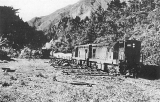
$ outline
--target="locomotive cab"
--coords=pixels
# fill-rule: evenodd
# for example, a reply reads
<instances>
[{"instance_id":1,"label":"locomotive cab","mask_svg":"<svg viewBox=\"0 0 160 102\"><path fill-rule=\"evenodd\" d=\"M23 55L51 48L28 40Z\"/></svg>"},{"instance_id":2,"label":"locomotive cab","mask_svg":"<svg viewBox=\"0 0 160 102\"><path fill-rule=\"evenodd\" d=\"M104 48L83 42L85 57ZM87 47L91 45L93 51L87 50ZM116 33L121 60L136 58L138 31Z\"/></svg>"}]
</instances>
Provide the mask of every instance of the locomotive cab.
<instances>
[{"instance_id":1,"label":"locomotive cab","mask_svg":"<svg viewBox=\"0 0 160 102\"><path fill-rule=\"evenodd\" d=\"M135 74L135 73L137 74L138 69L137 65L138 67L140 60L140 56L141 42L136 40L125 40L127 41L119 42L119 55L120 67L120 71L122 74L126 74L126 71L129 71L130 74Z\"/></svg>"}]
</instances>

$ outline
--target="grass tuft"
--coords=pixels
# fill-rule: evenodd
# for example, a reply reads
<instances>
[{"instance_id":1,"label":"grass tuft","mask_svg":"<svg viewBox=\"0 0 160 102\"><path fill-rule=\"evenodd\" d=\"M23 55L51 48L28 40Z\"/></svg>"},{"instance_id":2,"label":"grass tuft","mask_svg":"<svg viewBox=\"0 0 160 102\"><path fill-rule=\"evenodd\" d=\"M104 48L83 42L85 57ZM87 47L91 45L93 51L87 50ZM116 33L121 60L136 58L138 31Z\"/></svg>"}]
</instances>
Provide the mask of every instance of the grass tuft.
<instances>
[{"instance_id":1,"label":"grass tuft","mask_svg":"<svg viewBox=\"0 0 160 102\"><path fill-rule=\"evenodd\" d=\"M2 83L2 87L8 87L12 85L12 83L7 82L3 82L5 83Z\"/></svg>"}]
</instances>

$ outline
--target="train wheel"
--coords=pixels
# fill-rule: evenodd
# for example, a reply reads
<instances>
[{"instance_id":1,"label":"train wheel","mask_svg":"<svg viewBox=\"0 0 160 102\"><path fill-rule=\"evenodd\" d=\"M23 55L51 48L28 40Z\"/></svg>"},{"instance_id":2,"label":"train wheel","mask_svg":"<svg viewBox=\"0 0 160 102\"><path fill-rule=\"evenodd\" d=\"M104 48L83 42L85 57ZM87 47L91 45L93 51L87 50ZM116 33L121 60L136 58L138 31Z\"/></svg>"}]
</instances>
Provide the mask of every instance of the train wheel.
<instances>
[{"instance_id":1,"label":"train wheel","mask_svg":"<svg viewBox=\"0 0 160 102\"><path fill-rule=\"evenodd\" d=\"M138 78L138 72L137 67L136 65L133 69L133 78Z\"/></svg>"},{"instance_id":2,"label":"train wheel","mask_svg":"<svg viewBox=\"0 0 160 102\"><path fill-rule=\"evenodd\" d=\"M118 66L113 66L115 67L116 75L115 73L116 77L118 75L120 75L119 68Z\"/></svg>"},{"instance_id":3,"label":"train wheel","mask_svg":"<svg viewBox=\"0 0 160 102\"><path fill-rule=\"evenodd\" d=\"M116 73L115 66L112 64L110 67L110 73L113 75L117 74Z\"/></svg>"},{"instance_id":4,"label":"train wheel","mask_svg":"<svg viewBox=\"0 0 160 102\"><path fill-rule=\"evenodd\" d=\"M141 64L137 64L134 68L133 72L133 76L134 78L138 78L139 77L141 72L142 66Z\"/></svg>"},{"instance_id":5,"label":"train wheel","mask_svg":"<svg viewBox=\"0 0 160 102\"><path fill-rule=\"evenodd\" d=\"M124 63L120 63L119 70L120 74L125 75L126 75L127 69L127 64L123 62Z\"/></svg>"},{"instance_id":6,"label":"train wheel","mask_svg":"<svg viewBox=\"0 0 160 102\"><path fill-rule=\"evenodd\" d=\"M105 72L109 73L108 64L104 63L104 72Z\"/></svg>"}]
</instances>

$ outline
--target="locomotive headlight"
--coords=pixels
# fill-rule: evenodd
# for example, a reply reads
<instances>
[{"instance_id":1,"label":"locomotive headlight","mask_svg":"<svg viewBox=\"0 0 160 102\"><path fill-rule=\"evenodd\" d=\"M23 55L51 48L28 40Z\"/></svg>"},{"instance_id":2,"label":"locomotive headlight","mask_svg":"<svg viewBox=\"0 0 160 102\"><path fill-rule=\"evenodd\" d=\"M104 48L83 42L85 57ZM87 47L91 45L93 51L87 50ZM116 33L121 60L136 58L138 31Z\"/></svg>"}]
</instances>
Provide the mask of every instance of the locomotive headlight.
<instances>
[{"instance_id":1,"label":"locomotive headlight","mask_svg":"<svg viewBox=\"0 0 160 102\"><path fill-rule=\"evenodd\" d=\"M133 48L135 48L135 43L133 43Z\"/></svg>"}]
</instances>

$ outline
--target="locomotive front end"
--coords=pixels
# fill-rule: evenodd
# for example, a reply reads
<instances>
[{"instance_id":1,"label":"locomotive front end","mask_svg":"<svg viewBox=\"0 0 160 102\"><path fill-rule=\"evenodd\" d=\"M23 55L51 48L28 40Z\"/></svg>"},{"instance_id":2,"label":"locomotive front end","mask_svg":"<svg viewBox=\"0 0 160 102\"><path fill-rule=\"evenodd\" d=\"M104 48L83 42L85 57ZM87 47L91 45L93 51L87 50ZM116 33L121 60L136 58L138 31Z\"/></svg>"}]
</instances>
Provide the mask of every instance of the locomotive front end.
<instances>
[{"instance_id":1,"label":"locomotive front end","mask_svg":"<svg viewBox=\"0 0 160 102\"><path fill-rule=\"evenodd\" d=\"M119 53L120 67L120 71L122 74L126 74L128 70L129 74L133 74L135 76L134 74L138 74L138 67L140 63L140 56L141 42L136 40L126 40L125 42L123 41L124 42L119 42Z\"/></svg>"}]
</instances>

